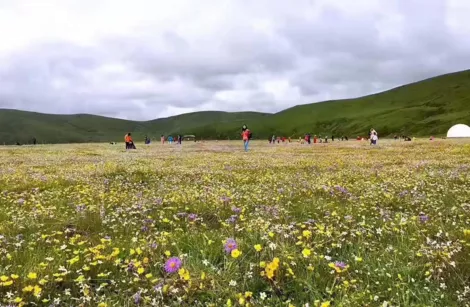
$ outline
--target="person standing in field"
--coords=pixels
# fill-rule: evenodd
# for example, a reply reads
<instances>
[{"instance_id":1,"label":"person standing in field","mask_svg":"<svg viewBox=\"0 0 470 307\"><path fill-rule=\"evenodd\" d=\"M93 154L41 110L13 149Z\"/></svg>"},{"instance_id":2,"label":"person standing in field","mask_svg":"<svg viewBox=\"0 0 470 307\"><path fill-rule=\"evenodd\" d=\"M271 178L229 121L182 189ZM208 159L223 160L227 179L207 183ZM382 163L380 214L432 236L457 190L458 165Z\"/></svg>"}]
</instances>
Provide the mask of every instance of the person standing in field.
<instances>
[{"instance_id":1,"label":"person standing in field","mask_svg":"<svg viewBox=\"0 0 470 307\"><path fill-rule=\"evenodd\" d=\"M245 152L248 152L248 148L249 142L251 138L251 132L245 124L242 129L242 133L241 133L244 144L244 148Z\"/></svg>"},{"instance_id":2,"label":"person standing in field","mask_svg":"<svg viewBox=\"0 0 470 307\"><path fill-rule=\"evenodd\" d=\"M163 145L165 142L165 136L163 135L161 135L161 144Z\"/></svg>"},{"instance_id":3,"label":"person standing in field","mask_svg":"<svg viewBox=\"0 0 470 307\"><path fill-rule=\"evenodd\" d=\"M126 133L128 134L125 134L124 141L125 139L125 146L126 144L125 148L126 150L129 149L129 143L130 133Z\"/></svg>"},{"instance_id":4,"label":"person standing in field","mask_svg":"<svg viewBox=\"0 0 470 307\"><path fill-rule=\"evenodd\" d=\"M374 131L372 134L371 141L371 145L377 145L378 137L376 132Z\"/></svg>"},{"instance_id":5,"label":"person standing in field","mask_svg":"<svg viewBox=\"0 0 470 307\"><path fill-rule=\"evenodd\" d=\"M372 144L372 139L374 135L374 132L377 136L377 131L376 133L375 129L371 128L370 132L369 133L369 138L371 146Z\"/></svg>"}]
</instances>

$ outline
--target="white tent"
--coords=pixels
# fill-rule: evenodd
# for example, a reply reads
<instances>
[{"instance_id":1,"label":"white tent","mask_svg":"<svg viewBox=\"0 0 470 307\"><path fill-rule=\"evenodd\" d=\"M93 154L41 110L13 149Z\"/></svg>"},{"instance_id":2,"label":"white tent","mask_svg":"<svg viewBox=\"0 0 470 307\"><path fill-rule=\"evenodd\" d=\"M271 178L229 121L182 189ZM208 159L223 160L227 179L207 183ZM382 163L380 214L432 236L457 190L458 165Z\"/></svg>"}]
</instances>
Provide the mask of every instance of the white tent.
<instances>
[{"instance_id":1,"label":"white tent","mask_svg":"<svg viewBox=\"0 0 470 307\"><path fill-rule=\"evenodd\" d=\"M447 134L447 138L470 138L470 127L466 125L462 124L458 124L453 126L448 130Z\"/></svg>"}]
</instances>

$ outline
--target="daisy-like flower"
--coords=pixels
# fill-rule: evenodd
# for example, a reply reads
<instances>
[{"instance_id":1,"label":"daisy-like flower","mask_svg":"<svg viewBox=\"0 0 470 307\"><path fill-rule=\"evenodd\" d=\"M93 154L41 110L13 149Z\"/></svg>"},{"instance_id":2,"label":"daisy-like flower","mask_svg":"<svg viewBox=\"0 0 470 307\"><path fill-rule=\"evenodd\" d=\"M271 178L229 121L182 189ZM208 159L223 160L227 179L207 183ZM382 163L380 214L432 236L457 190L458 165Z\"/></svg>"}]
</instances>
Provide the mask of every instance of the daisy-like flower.
<instances>
[{"instance_id":1,"label":"daisy-like flower","mask_svg":"<svg viewBox=\"0 0 470 307\"><path fill-rule=\"evenodd\" d=\"M175 273L180 269L182 264L181 260L177 257L172 257L167 260L165 264L165 271L168 273Z\"/></svg>"},{"instance_id":2,"label":"daisy-like flower","mask_svg":"<svg viewBox=\"0 0 470 307\"><path fill-rule=\"evenodd\" d=\"M231 253L232 251L237 249L238 247L237 243L234 239L230 238L229 239L228 238L224 247L226 253Z\"/></svg>"}]
</instances>

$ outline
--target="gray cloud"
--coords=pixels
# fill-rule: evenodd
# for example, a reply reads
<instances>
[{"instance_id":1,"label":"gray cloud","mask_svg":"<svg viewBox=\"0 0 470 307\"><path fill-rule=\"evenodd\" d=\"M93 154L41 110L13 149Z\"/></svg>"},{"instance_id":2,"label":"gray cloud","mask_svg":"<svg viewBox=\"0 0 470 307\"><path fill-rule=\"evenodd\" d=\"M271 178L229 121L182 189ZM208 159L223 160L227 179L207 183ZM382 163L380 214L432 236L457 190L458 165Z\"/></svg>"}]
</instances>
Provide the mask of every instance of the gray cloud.
<instances>
[{"instance_id":1,"label":"gray cloud","mask_svg":"<svg viewBox=\"0 0 470 307\"><path fill-rule=\"evenodd\" d=\"M411 1L359 0L349 4L342 1L319 1L298 0L295 4L282 1L202 1L196 14L194 3L186 0L175 1L176 11L167 6L149 0L127 1L104 1L92 15L85 9L92 1L72 2L54 0L57 12L67 13L68 18L57 21L46 19L32 8L21 6L21 0L17 6L0 3L0 26L18 29L1 38L4 43L0 49L0 107L57 113L89 113L143 120L200 110L224 110L231 111L250 110L275 112L294 105L332 99L357 97L440 74L470 68L470 29L466 21L470 8L465 0L417 0ZM29 18L31 24L17 24L18 17ZM163 12L154 17L150 12ZM34 25L41 20L42 28Z\"/></svg>"}]
</instances>

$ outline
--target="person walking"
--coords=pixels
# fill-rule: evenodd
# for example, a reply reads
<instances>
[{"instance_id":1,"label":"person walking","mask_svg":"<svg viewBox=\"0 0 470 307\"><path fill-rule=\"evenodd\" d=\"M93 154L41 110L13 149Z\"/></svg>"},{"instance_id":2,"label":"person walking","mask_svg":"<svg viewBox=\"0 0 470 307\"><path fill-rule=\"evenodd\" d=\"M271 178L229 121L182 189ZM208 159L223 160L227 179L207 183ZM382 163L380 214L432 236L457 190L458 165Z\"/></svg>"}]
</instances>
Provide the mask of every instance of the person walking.
<instances>
[{"instance_id":1,"label":"person walking","mask_svg":"<svg viewBox=\"0 0 470 307\"><path fill-rule=\"evenodd\" d=\"M245 152L248 152L249 141L250 141L252 135L251 132L245 124L242 129L242 133L241 134L244 144L244 148Z\"/></svg>"}]
</instances>

